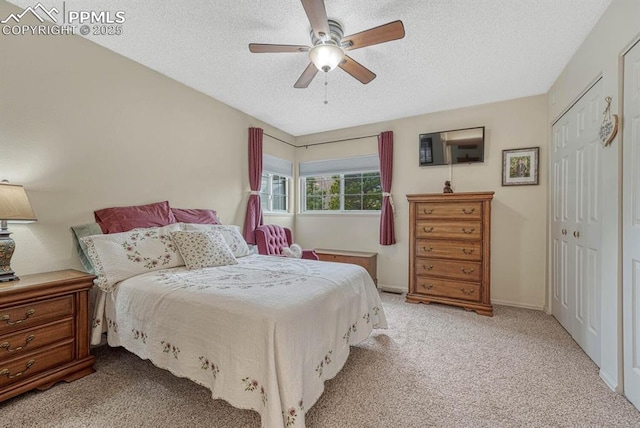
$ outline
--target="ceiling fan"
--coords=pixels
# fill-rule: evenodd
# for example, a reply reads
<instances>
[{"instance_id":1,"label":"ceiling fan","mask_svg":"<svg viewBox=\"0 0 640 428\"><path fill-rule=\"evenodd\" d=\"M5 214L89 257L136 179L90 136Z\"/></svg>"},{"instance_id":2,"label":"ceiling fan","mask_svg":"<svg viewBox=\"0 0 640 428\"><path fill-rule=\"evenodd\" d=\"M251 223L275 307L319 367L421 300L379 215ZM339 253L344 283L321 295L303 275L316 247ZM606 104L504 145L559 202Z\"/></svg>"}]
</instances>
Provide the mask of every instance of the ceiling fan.
<instances>
[{"instance_id":1,"label":"ceiling fan","mask_svg":"<svg viewBox=\"0 0 640 428\"><path fill-rule=\"evenodd\" d=\"M253 53L308 53L311 62L294 85L295 88L307 88L319 70L326 73L338 66L365 85L377 77L374 73L344 53L344 52L403 38L405 34L403 23L399 20L395 21L348 36L343 36L343 27L338 21L327 18L324 0L300 0L303 6L311 25L311 37L312 47L304 45L263 44L253 43L249 44L249 50Z\"/></svg>"}]
</instances>

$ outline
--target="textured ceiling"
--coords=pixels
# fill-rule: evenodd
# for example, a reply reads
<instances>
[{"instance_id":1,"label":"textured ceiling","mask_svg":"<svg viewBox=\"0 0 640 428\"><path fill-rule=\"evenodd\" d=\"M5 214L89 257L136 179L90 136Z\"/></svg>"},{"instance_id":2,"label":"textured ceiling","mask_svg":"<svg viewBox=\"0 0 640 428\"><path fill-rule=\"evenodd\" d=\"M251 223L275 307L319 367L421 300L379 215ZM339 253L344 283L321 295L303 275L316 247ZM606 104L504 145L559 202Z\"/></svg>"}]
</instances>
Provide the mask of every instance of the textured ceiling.
<instances>
[{"instance_id":1,"label":"textured ceiling","mask_svg":"<svg viewBox=\"0 0 640 428\"><path fill-rule=\"evenodd\" d=\"M342 21L346 36L398 19L404 22L406 35L404 39L351 51L350 56L377 74L377 78L366 86L339 69L329 72L326 90L329 103L325 105L324 73L319 73L307 89L294 89L293 85L308 64L308 54L250 54L248 43L310 44L310 26L300 0L205 0L139 1L108 0L94 1L66 0L65 10L125 11L126 20L121 36L86 36L91 40L295 136L466 106L546 93L611 1L604 0L325 0L328 17ZM20 7L34 6L35 0L10 0ZM43 1L44 6L62 8L62 1Z\"/></svg>"}]
</instances>

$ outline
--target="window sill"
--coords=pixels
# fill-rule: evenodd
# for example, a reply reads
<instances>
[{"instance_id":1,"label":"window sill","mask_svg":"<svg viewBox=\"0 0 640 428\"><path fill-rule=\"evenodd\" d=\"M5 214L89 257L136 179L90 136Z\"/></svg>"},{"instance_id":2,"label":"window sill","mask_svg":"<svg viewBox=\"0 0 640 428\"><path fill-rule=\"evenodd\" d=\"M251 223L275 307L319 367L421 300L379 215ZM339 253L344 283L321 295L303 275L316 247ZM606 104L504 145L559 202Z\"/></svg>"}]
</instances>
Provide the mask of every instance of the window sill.
<instances>
[{"instance_id":1,"label":"window sill","mask_svg":"<svg viewBox=\"0 0 640 428\"><path fill-rule=\"evenodd\" d=\"M369 217L380 216L381 211L354 211L352 212L346 211L330 212L316 211L311 212L303 212L296 214L302 216L325 216L346 217L350 217L354 216L359 217Z\"/></svg>"},{"instance_id":2,"label":"window sill","mask_svg":"<svg viewBox=\"0 0 640 428\"><path fill-rule=\"evenodd\" d=\"M272 217L294 217L294 213L288 212L271 212L263 211L263 215L265 216Z\"/></svg>"}]
</instances>

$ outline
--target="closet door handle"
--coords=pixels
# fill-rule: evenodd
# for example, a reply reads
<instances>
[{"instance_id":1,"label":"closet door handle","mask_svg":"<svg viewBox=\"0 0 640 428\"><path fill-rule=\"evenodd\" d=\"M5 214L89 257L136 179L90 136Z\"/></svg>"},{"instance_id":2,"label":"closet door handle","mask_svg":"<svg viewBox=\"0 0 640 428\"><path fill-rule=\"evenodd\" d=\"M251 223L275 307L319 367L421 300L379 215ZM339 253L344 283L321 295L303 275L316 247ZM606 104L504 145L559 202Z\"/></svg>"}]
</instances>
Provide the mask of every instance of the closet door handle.
<instances>
[{"instance_id":1,"label":"closet door handle","mask_svg":"<svg viewBox=\"0 0 640 428\"><path fill-rule=\"evenodd\" d=\"M574 230L573 235L575 238L579 238L580 237L580 233L579 231L575 231Z\"/></svg>"},{"instance_id":2,"label":"closet door handle","mask_svg":"<svg viewBox=\"0 0 640 428\"><path fill-rule=\"evenodd\" d=\"M562 235L566 236L567 234L567 229L562 228L564 229L561 230Z\"/></svg>"}]
</instances>

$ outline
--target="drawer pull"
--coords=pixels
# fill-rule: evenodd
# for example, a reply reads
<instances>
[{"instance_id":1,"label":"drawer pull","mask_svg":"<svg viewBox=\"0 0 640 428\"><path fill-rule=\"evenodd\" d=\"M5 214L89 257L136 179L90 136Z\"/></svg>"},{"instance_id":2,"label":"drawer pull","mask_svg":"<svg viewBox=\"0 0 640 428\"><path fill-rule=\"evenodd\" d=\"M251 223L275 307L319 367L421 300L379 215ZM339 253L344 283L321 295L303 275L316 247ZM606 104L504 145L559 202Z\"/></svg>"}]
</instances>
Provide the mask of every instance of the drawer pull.
<instances>
[{"instance_id":1,"label":"drawer pull","mask_svg":"<svg viewBox=\"0 0 640 428\"><path fill-rule=\"evenodd\" d=\"M35 363L35 359L34 361L33 359L28 361L24 370L22 371L12 375L9 369L4 369L0 371L0 376L5 376L10 379L12 379L20 376L27 372Z\"/></svg>"},{"instance_id":2,"label":"drawer pull","mask_svg":"<svg viewBox=\"0 0 640 428\"><path fill-rule=\"evenodd\" d=\"M466 210L468 209L464 208L462 209L463 213L468 215L474 213L475 209L476 208L470 208L472 209L468 211Z\"/></svg>"},{"instance_id":3,"label":"drawer pull","mask_svg":"<svg viewBox=\"0 0 640 428\"><path fill-rule=\"evenodd\" d=\"M475 271L474 267L473 269L472 267L471 269L467 271L467 270L464 269L466 268L462 268L460 269L464 274L469 275Z\"/></svg>"},{"instance_id":4,"label":"drawer pull","mask_svg":"<svg viewBox=\"0 0 640 428\"><path fill-rule=\"evenodd\" d=\"M474 293L474 289L470 289L468 292L465 288L460 288L461 292L465 295L470 295Z\"/></svg>"},{"instance_id":5,"label":"drawer pull","mask_svg":"<svg viewBox=\"0 0 640 428\"><path fill-rule=\"evenodd\" d=\"M433 213L434 209L431 209L427 211L426 209L423 209L424 214L429 215L431 215Z\"/></svg>"},{"instance_id":6,"label":"drawer pull","mask_svg":"<svg viewBox=\"0 0 640 428\"><path fill-rule=\"evenodd\" d=\"M424 288L428 290L431 290L434 286L433 284L429 284L427 285L423 285Z\"/></svg>"},{"instance_id":7,"label":"drawer pull","mask_svg":"<svg viewBox=\"0 0 640 428\"><path fill-rule=\"evenodd\" d=\"M10 346L9 342L5 342L1 344L0 345L0 349L4 349L9 352L12 352L19 351L27 347L28 344L35 339L35 335L29 335L26 339L24 345L11 349Z\"/></svg>"},{"instance_id":8,"label":"drawer pull","mask_svg":"<svg viewBox=\"0 0 640 428\"><path fill-rule=\"evenodd\" d=\"M25 318L18 320L14 321L10 321L10 315L8 314L3 315L0 317L0 321L4 321L8 325L14 325L19 324L25 321L31 317L37 311L34 309L29 309L25 314Z\"/></svg>"},{"instance_id":9,"label":"drawer pull","mask_svg":"<svg viewBox=\"0 0 640 428\"><path fill-rule=\"evenodd\" d=\"M426 252L430 252L434 249L433 248L432 246L428 247L429 248L423 246L423 250Z\"/></svg>"},{"instance_id":10,"label":"drawer pull","mask_svg":"<svg viewBox=\"0 0 640 428\"><path fill-rule=\"evenodd\" d=\"M427 267L424 265L422 265L423 269L428 271L432 270L434 266L432 265L431 265L428 267Z\"/></svg>"},{"instance_id":11,"label":"drawer pull","mask_svg":"<svg viewBox=\"0 0 640 428\"><path fill-rule=\"evenodd\" d=\"M462 228L463 233L468 234L472 234L475 230L475 228L471 228L470 230L465 229L467 228Z\"/></svg>"},{"instance_id":12,"label":"drawer pull","mask_svg":"<svg viewBox=\"0 0 640 428\"><path fill-rule=\"evenodd\" d=\"M464 254L469 255L473 254L474 250L475 249L468 250L464 248L463 247L462 251Z\"/></svg>"},{"instance_id":13,"label":"drawer pull","mask_svg":"<svg viewBox=\"0 0 640 428\"><path fill-rule=\"evenodd\" d=\"M430 227L428 230L426 227L423 227L423 229L425 233L429 233L433 231L434 229L434 227Z\"/></svg>"}]
</instances>

